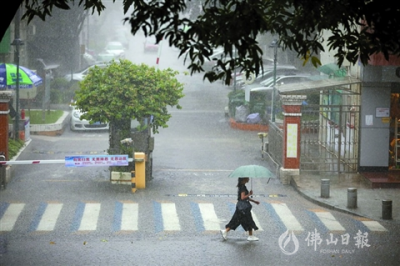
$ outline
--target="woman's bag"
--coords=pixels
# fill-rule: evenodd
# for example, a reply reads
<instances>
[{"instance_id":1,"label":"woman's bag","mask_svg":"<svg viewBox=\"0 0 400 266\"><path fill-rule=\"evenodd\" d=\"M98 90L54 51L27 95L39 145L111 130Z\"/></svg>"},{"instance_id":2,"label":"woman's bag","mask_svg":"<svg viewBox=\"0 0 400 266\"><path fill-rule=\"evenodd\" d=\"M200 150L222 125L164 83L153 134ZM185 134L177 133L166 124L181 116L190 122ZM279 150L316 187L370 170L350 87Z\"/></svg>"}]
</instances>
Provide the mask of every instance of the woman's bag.
<instances>
[{"instance_id":1,"label":"woman's bag","mask_svg":"<svg viewBox=\"0 0 400 266\"><path fill-rule=\"evenodd\" d=\"M236 205L238 210L239 211L243 213L247 212L251 210L252 206L250 202L246 200L239 200Z\"/></svg>"}]
</instances>

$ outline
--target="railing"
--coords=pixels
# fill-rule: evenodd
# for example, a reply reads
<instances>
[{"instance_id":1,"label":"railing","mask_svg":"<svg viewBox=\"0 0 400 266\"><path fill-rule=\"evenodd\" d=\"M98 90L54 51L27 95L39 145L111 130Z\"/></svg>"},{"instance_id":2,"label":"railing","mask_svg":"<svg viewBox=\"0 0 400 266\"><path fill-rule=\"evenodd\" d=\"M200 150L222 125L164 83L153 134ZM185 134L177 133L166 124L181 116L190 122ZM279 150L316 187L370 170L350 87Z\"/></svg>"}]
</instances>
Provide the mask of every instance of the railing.
<instances>
[{"instance_id":1,"label":"railing","mask_svg":"<svg viewBox=\"0 0 400 266\"><path fill-rule=\"evenodd\" d=\"M282 166L283 154L283 130L278 126L281 125L270 121L269 123L268 142L268 150L266 151L271 158L278 167Z\"/></svg>"},{"instance_id":2,"label":"railing","mask_svg":"<svg viewBox=\"0 0 400 266\"><path fill-rule=\"evenodd\" d=\"M302 109L301 136L301 147L300 170L305 171L323 172L346 173L356 172L358 168L358 151L359 129L359 106L331 105L308 105Z\"/></svg>"}]
</instances>

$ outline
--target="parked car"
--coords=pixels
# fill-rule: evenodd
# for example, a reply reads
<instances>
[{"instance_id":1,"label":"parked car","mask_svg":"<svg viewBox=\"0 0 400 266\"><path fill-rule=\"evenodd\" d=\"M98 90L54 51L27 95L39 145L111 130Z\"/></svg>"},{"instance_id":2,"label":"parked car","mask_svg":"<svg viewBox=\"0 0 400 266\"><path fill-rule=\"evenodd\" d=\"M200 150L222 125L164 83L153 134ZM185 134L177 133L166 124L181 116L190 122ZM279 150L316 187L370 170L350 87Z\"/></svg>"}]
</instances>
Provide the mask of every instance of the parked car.
<instances>
[{"instance_id":1,"label":"parked car","mask_svg":"<svg viewBox=\"0 0 400 266\"><path fill-rule=\"evenodd\" d=\"M121 59L125 58L125 52L124 47L121 42L112 41L112 42L107 43L106 47L105 48L105 52L111 54L113 54L116 59L122 58Z\"/></svg>"},{"instance_id":2,"label":"parked car","mask_svg":"<svg viewBox=\"0 0 400 266\"><path fill-rule=\"evenodd\" d=\"M103 123L97 122L91 123L87 120L85 119L81 119L82 112L78 109L75 106L71 105L70 129L73 131L94 130L106 130L110 127L108 123Z\"/></svg>"},{"instance_id":3,"label":"parked car","mask_svg":"<svg viewBox=\"0 0 400 266\"><path fill-rule=\"evenodd\" d=\"M81 116L83 113L75 106L70 104L71 112L70 124L70 128L72 131L76 131L97 130L108 130L109 128L109 123L105 123L95 122L91 124L88 120L82 119L81 120ZM140 126L140 122L136 119L132 119L130 125L131 123L131 131L137 131ZM150 122L150 120L145 120L144 123L146 124Z\"/></svg>"},{"instance_id":4,"label":"parked car","mask_svg":"<svg viewBox=\"0 0 400 266\"><path fill-rule=\"evenodd\" d=\"M298 75L287 75L277 76L276 79L276 86L282 85L284 84L301 83L301 82L317 80L326 79L326 76L316 75L300 74ZM270 77L270 78L264 81L257 86L247 86L246 89L247 90L251 92L260 91L272 91L273 87L274 80L274 77Z\"/></svg>"},{"instance_id":5,"label":"parked car","mask_svg":"<svg viewBox=\"0 0 400 266\"><path fill-rule=\"evenodd\" d=\"M318 79L319 76L313 76L307 73L300 73L296 72L298 73L293 73L290 75L277 75L276 78L276 85L292 83L307 81L312 80L311 77L314 80ZM273 75L268 78L260 82L261 83L244 84L241 88L246 90L249 91L260 90L264 90L261 88L272 87L274 83L274 77Z\"/></svg>"},{"instance_id":6,"label":"parked car","mask_svg":"<svg viewBox=\"0 0 400 266\"><path fill-rule=\"evenodd\" d=\"M68 81L78 81L78 82L83 80L88 73L90 69L96 66L102 68L106 67L108 65L105 63L98 63L89 66L83 69L72 74L67 74L63 77Z\"/></svg>"},{"instance_id":7,"label":"parked car","mask_svg":"<svg viewBox=\"0 0 400 266\"><path fill-rule=\"evenodd\" d=\"M93 55L87 52L85 52L82 56L85 61L88 64L86 65L91 65L96 63L96 56Z\"/></svg>"},{"instance_id":8,"label":"parked car","mask_svg":"<svg viewBox=\"0 0 400 266\"><path fill-rule=\"evenodd\" d=\"M236 78L237 86L243 86L251 84L259 84L268 79L274 76L274 66L268 65L267 65L263 67L263 71L260 70L260 73L256 76L253 74L250 75L248 79L245 79L245 75L243 74ZM298 69L295 67L291 65L277 65L276 70L276 76L289 75L294 75L298 73Z\"/></svg>"},{"instance_id":9,"label":"parked car","mask_svg":"<svg viewBox=\"0 0 400 266\"><path fill-rule=\"evenodd\" d=\"M157 52L159 47L159 44L156 43L156 38L153 36L148 36L150 37L146 37L144 43L144 53L151 52Z\"/></svg>"},{"instance_id":10,"label":"parked car","mask_svg":"<svg viewBox=\"0 0 400 266\"><path fill-rule=\"evenodd\" d=\"M109 62L115 59L116 59L115 55L111 53L105 52L101 52L103 53L99 53L96 58L97 58L97 61L102 62Z\"/></svg>"}]
</instances>

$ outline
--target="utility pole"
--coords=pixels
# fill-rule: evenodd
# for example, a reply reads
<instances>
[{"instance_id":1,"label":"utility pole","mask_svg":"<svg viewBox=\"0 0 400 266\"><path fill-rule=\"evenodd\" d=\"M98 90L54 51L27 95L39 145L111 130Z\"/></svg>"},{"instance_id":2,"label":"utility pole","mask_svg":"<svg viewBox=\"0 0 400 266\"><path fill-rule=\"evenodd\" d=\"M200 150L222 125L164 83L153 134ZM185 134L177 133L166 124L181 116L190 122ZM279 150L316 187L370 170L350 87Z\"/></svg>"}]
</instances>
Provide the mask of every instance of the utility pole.
<instances>
[{"instance_id":1,"label":"utility pole","mask_svg":"<svg viewBox=\"0 0 400 266\"><path fill-rule=\"evenodd\" d=\"M270 45L269 47L274 48L274 63L273 82L273 87L271 105L271 121L274 122L275 122L275 104L276 86L276 73L277 59L277 55L278 41L276 38Z\"/></svg>"}]
</instances>

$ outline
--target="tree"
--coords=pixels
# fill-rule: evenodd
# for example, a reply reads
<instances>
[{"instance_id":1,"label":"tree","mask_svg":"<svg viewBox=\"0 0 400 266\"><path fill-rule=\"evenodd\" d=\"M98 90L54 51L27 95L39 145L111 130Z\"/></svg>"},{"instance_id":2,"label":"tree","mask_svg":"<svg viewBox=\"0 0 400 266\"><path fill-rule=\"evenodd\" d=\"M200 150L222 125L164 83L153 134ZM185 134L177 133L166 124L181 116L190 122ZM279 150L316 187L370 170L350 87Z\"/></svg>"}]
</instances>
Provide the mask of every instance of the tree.
<instances>
[{"instance_id":1,"label":"tree","mask_svg":"<svg viewBox=\"0 0 400 266\"><path fill-rule=\"evenodd\" d=\"M181 106L178 103L179 99L183 97L183 84L179 83L175 76L179 73L170 69L162 70L157 70L144 64L140 65L136 65L127 60L122 60L118 61L113 61L105 68L94 67L80 84L80 89L75 93L76 105L83 113L82 118L90 121L109 122L110 132L109 154L127 154L132 155L132 148L126 145L121 144L121 140L131 137L131 120L136 119L142 123L140 129L145 128L144 119L152 117L150 125L154 133L158 133L158 127L167 127L167 123L171 116L168 112L167 106L175 107L181 110Z\"/></svg>"},{"instance_id":2,"label":"tree","mask_svg":"<svg viewBox=\"0 0 400 266\"><path fill-rule=\"evenodd\" d=\"M180 56L185 56L190 62L188 67L192 73L203 71L202 66L204 60L209 58L214 47L223 47L226 56L217 61L219 71L206 72L204 77L212 81L223 79L229 83L233 69L239 68L248 73L258 73L262 64L262 52L256 38L259 34L272 33L279 37L280 45L285 49L292 49L307 62L310 57L314 65L319 64L318 54L325 49L323 43L327 41L328 49L334 51L339 65L346 59L354 64L359 60L364 64L368 63L369 56L382 52L387 60L390 54L400 56L400 2L385 0L380 1L374 0L273 0L202 0L202 9L196 19L191 20L181 16L182 12L187 11L186 0L159 1L155 0L124 0L123 4L126 17L125 21L130 23L133 35L141 29L147 34L156 35L158 39L164 38L181 50ZM44 20L51 14L54 7L68 9L67 3L74 0L50 0L46 1L30 0L20 0L14 2L25 3L26 12L24 16L29 20L37 16ZM105 8L101 0L79 0L79 4L93 12L101 12ZM333 34L325 41L322 34L325 29ZM0 32L1 36L5 30L3 25ZM13 2L11 7L16 8Z\"/></svg>"}]
</instances>

